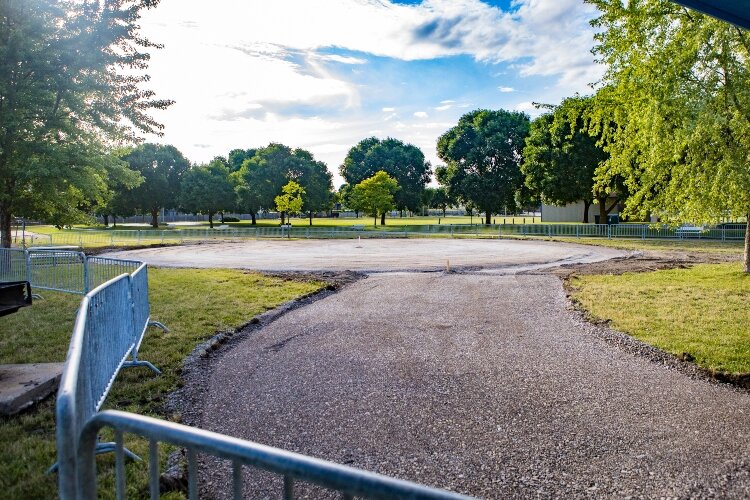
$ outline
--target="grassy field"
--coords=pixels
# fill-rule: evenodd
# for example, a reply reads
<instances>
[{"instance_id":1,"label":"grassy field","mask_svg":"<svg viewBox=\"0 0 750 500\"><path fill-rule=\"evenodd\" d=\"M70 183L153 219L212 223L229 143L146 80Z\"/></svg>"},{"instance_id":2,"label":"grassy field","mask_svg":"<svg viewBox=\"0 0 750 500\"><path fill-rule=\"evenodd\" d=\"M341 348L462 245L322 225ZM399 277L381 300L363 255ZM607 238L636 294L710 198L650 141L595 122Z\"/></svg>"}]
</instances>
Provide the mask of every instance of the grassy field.
<instances>
[{"instance_id":1,"label":"grassy field","mask_svg":"<svg viewBox=\"0 0 750 500\"><path fill-rule=\"evenodd\" d=\"M290 281L235 270L150 269L150 295L153 318L163 322L170 328L169 334L153 328L148 330L140 352L140 358L154 362L164 373L157 377L145 368L132 368L122 371L104 407L171 418L178 417L163 414L164 397L180 385L179 370L184 359L198 343L212 336L215 332L241 326L255 315L296 297L319 289L323 283ZM54 402L52 398L32 410L13 417L0 417L0 490L3 498L52 498L56 491L56 476L43 473L55 461L54 422ZM23 309L14 315L0 318L0 363L18 363L64 361L80 296L51 292L42 292L45 299L36 301L32 307ZM146 463L128 464L128 496L137 497L144 496L147 473ZM103 456L99 461L103 465L100 483L101 489L112 484L112 456ZM125 444L140 456L147 455L147 442L130 437ZM163 462L169 450L165 448L160 455Z\"/></svg>"},{"instance_id":2,"label":"grassy field","mask_svg":"<svg viewBox=\"0 0 750 500\"><path fill-rule=\"evenodd\" d=\"M576 277L571 283L577 290L573 296L594 318L612 320L612 326L641 340L678 356L688 352L698 365L706 369L735 374L750 373L750 309L746 306L750 296L750 276L741 271L741 264L700 264L688 269L676 269L645 273L628 273L620 276L600 275Z\"/></svg>"},{"instance_id":3,"label":"grassy field","mask_svg":"<svg viewBox=\"0 0 750 500\"><path fill-rule=\"evenodd\" d=\"M688 239L678 240L651 240L629 239L583 238L554 238L553 241L562 241L566 242L602 246L631 250L672 251L729 254L741 255L744 248L744 241L731 241L695 240Z\"/></svg>"}]
</instances>

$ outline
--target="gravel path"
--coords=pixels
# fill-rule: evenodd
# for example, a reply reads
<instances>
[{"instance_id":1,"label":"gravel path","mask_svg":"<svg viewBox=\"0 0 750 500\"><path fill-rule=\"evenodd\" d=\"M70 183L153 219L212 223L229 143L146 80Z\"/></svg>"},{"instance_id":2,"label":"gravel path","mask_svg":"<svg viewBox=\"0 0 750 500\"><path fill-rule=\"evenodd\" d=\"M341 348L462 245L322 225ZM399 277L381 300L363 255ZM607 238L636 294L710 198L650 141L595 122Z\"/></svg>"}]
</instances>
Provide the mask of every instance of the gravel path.
<instances>
[{"instance_id":1,"label":"gravel path","mask_svg":"<svg viewBox=\"0 0 750 500\"><path fill-rule=\"evenodd\" d=\"M367 272L413 270L444 270L449 260L452 269L469 268L488 268L495 269L521 265L536 266L597 262L626 255L625 251L609 248L552 242L491 239L486 240L431 238L425 239L303 240L261 240L232 243L218 243L167 247L111 252L103 256L142 260L150 265L182 267L223 267L285 272L318 270L338 271L351 270Z\"/></svg>"},{"instance_id":2,"label":"gravel path","mask_svg":"<svg viewBox=\"0 0 750 500\"><path fill-rule=\"evenodd\" d=\"M750 394L687 376L682 372L607 344L569 310L559 279L548 275L506 275L405 273L372 275L314 303L292 311L224 350L213 360L201 427L378 472L482 497L710 497L747 498L750 494ZM210 461L203 470L202 488L209 497L227 497L228 467ZM279 497L280 482L254 471L247 471L245 488L254 497ZM318 499L323 493L310 489L307 496Z\"/></svg>"}]
</instances>

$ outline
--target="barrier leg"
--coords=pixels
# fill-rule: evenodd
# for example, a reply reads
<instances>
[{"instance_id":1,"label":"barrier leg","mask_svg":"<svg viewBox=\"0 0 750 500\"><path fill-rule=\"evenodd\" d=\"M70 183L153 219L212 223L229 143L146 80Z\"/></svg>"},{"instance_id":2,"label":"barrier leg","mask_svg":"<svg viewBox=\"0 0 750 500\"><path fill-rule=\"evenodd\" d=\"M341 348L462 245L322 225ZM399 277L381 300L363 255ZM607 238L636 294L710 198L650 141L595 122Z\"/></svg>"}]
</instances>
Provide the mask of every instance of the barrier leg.
<instances>
[{"instance_id":1,"label":"barrier leg","mask_svg":"<svg viewBox=\"0 0 750 500\"><path fill-rule=\"evenodd\" d=\"M96 443L95 454L97 455L112 452L114 452L115 448L115 442L107 442L103 443ZM123 446L123 452L125 456L133 461L143 461L140 457L127 448ZM50 468L45 471L45 474L52 474L57 472L59 467L58 462L55 462Z\"/></svg>"}]
</instances>

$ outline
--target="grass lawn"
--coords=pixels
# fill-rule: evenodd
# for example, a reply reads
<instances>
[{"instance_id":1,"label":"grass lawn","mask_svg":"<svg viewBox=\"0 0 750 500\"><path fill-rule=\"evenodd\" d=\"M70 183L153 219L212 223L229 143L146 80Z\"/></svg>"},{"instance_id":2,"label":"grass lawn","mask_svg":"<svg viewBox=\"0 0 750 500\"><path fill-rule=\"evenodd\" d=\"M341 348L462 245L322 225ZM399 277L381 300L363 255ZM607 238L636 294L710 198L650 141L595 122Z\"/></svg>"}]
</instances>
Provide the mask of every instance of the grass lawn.
<instances>
[{"instance_id":1,"label":"grass lawn","mask_svg":"<svg viewBox=\"0 0 750 500\"><path fill-rule=\"evenodd\" d=\"M215 332L241 326L255 315L299 296L319 289L323 283L291 281L235 270L149 269L152 317L166 324L170 329L169 334L157 329L149 329L140 352L141 358L152 362L164 372L160 377L143 368L132 368L121 371L104 407L169 418L178 417L163 414L162 406L166 395L180 385L179 370L183 360L199 342L212 336ZM54 401L53 397L32 410L13 417L0 417L0 490L3 498L50 498L56 496L56 476L43 473L55 461L54 422ZM0 318L0 363L19 363L64 361L80 296L42 291L45 300L36 300L33 306L21 310L16 314ZM147 477L146 463L128 464L128 496L145 496ZM112 483L112 455L101 457L102 471L99 487L103 490ZM147 441L126 436L126 445L140 456L148 456ZM162 461L166 460L168 447L160 447Z\"/></svg>"},{"instance_id":2,"label":"grass lawn","mask_svg":"<svg viewBox=\"0 0 750 500\"><path fill-rule=\"evenodd\" d=\"M724 241L689 239L661 240L623 239L591 238L553 238L554 241L560 241L583 244L596 245L631 250L674 251L731 254L735 254L739 256L743 253L744 245L743 241Z\"/></svg>"},{"instance_id":3,"label":"grass lawn","mask_svg":"<svg viewBox=\"0 0 750 500\"><path fill-rule=\"evenodd\" d=\"M627 273L619 276L599 275L575 277L571 284L575 287L574 298L595 318L612 320L612 326L641 340L678 356L688 352L700 367L715 371L738 374L750 373L750 309L746 306L750 296L750 275L743 273L739 263L726 264L705 264L686 269L676 269L645 273Z\"/></svg>"}]
</instances>

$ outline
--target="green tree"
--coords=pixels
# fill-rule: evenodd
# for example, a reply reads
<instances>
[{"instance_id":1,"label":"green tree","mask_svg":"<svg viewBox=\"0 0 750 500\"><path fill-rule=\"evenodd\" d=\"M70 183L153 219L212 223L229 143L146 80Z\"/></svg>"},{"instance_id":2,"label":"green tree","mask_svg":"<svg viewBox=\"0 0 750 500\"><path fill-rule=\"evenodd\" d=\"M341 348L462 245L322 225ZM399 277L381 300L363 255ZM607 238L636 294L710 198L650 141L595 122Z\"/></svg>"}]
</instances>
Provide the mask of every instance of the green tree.
<instances>
[{"instance_id":1,"label":"green tree","mask_svg":"<svg viewBox=\"0 0 750 500\"><path fill-rule=\"evenodd\" d=\"M157 5L159 0L83 2L67 0L0 1L0 246L10 246L10 223L12 214L43 218L54 223L69 223L86 219L93 206L106 203L110 180L128 186L137 186L140 176L127 170L126 165L108 153L108 145L133 141L136 133L159 133L161 126L149 116L149 110L166 108L172 102L155 99L154 94L142 87L149 77L144 73L149 57L147 50L158 47L139 33L139 20L142 10Z\"/></svg>"},{"instance_id":2,"label":"green tree","mask_svg":"<svg viewBox=\"0 0 750 500\"><path fill-rule=\"evenodd\" d=\"M184 210L194 213L206 213L209 218L209 226L213 229L213 217L216 213L231 210L235 203L235 193L232 185L229 180L229 169L220 161L215 159L207 165L190 168L182 177L180 193L180 205Z\"/></svg>"},{"instance_id":3,"label":"green tree","mask_svg":"<svg viewBox=\"0 0 750 500\"><path fill-rule=\"evenodd\" d=\"M158 215L161 208L172 208L177 207L180 201L179 194L181 178L190 166L189 162L175 146L148 143L136 147L123 157L131 169L141 174L145 180L142 184L133 189L119 192L117 203L145 213L150 213L152 218L151 224L154 228L158 228Z\"/></svg>"},{"instance_id":4,"label":"green tree","mask_svg":"<svg viewBox=\"0 0 750 500\"><path fill-rule=\"evenodd\" d=\"M327 168L324 163L315 161L313 155L308 151L301 149L292 149L282 144L272 143L266 147L257 149L252 157L244 160L241 168L232 175L240 207L252 214L253 225L256 221L255 214L262 209L271 210L275 205L275 198L282 190L283 186L292 180L310 190L310 196L306 199L305 211L309 212L321 209L327 203L325 189L329 192L332 184L328 184Z\"/></svg>"},{"instance_id":5,"label":"green tree","mask_svg":"<svg viewBox=\"0 0 750 500\"><path fill-rule=\"evenodd\" d=\"M605 184L616 174L624 179L629 192L625 213L644 217L654 213L667 222L715 223L728 214L737 217L750 215L750 67L750 32L664 0L635 0L627 3L611 0L589 0L602 14L592 22L598 30L595 52L608 68L597 96L599 106L594 115L594 126L602 134L604 147L610 156L598 173L598 180ZM745 237L745 270L750 273L750 231Z\"/></svg>"},{"instance_id":6,"label":"green tree","mask_svg":"<svg viewBox=\"0 0 750 500\"><path fill-rule=\"evenodd\" d=\"M236 172L241 168L244 161L249 159L256 155L257 149L253 148L244 150L242 149L235 149L231 150L228 156L228 165L231 171L232 172Z\"/></svg>"},{"instance_id":7,"label":"green tree","mask_svg":"<svg viewBox=\"0 0 750 500\"><path fill-rule=\"evenodd\" d=\"M310 153L310 157L303 162L303 168L298 179L299 184L303 187L304 191L302 211L308 214L309 218L309 225L312 226L313 213L329 209L332 203L333 197L333 187L332 176L325 163L319 161L315 161Z\"/></svg>"},{"instance_id":8,"label":"green tree","mask_svg":"<svg viewBox=\"0 0 750 500\"><path fill-rule=\"evenodd\" d=\"M340 169L340 173L349 185L353 186L370 177L379 171L384 171L396 180L400 188L395 197L395 203L398 210L418 211L421 207L422 193L431 177L431 167L418 147L392 138L382 140L372 137L363 140L350 149Z\"/></svg>"},{"instance_id":9,"label":"green tree","mask_svg":"<svg viewBox=\"0 0 750 500\"><path fill-rule=\"evenodd\" d=\"M449 193L465 204L472 204L485 213L485 223L490 225L492 213L497 213L504 207L515 211L515 194L522 184L520 165L525 138L529 129L529 118L525 113L502 110L475 110L461 117L457 125L446 132L439 138L437 148L438 156L449 165L443 172L443 179L449 187Z\"/></svg>"},{"instance_id":10,"label":"green tree","mask_svg":"<svg viewBox=\"0 0 750 500\"><path fill-rule=\"evenodd\" d=\"M431 208L436 208L442 210L442 216L445 217L447 209L455 205L454 200L450 196L446 187L442 186L436 188L433 196L431 202Z\"/></svg>"},{"instance_id":11,"label":"green tree","mask_svg":"<svg viewBox=\"0 0 750 500\"><path fill-rule=\"evenodd\" d=\"M304 202L303 198L305 194L304 188L294 181L290 181L282 187L282 194L275 197L275 203L276 209L281 213L281 224L285 224L285 214L289 213L290 218L291 216L302 212Z\"/></svg>"},{"instance_id":12,"label":"green tree","mask_svg":"<svg viewBox=\"0 0 750 500\"><path fill-rule=\"evenodd\" d=\"M377 218L380 213L381 216L381 225L385 225L385 214L395 207L394 195L398 192L399 188L397 181L384 171L378 171L371 177L359 183L352 189L349 202L351 207L364 212L374 217L374 225L377 225Z\"/></svg>"},{"instance_id":13,"label":"green tree","mask_svg":"<svg viewBox=\"0 0 750 500\"><path fill-rule=\"evenodd\" d=\"M541 196L542 201L554 205L564 205L582 200L584 204L583 222L588 223L589 208L595 200L599 203L600 221L605 222L608 214L614 207L614 203L607 207L607 200L615 191L607 186L594 189L595 170L607 159L607 155L597 143L601 138L592 136L589 132L586 118L593 106L593 97L581 97L577 96L562 100L561 104L533 121L524 148L521 169L525 177L525 184L533 195Z\"/></svg>"}]
</instances>

